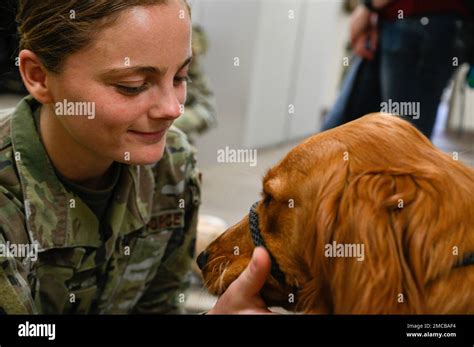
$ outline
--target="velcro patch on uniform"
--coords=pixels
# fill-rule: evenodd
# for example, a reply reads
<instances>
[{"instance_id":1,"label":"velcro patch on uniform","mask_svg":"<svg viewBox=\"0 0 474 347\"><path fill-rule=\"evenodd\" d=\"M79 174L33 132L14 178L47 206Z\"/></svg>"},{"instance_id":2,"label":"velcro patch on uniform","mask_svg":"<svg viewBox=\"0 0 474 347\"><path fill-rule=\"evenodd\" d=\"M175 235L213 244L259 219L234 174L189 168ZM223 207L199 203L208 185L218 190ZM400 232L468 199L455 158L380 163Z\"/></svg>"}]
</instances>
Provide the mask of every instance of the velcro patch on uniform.
<instances>
[{"instance_id":1,"label":"velcro patch on uniform","mask_svg":"<svg viewBox=\"0 0 474 347\"><path fill-rule=\"evenodd\" d=\"M10 278L0 271L0 309L8 314L28 314L28 311L22 302L16 290L14 289L13 284Z\"/></svg>"},{"instance_id":2,"label":"velcro patch on uniform","mask_svg":"<svg viewBox=\"0 0 474 347\"><path fill-rule=\"evenodd\" d=\"M148 224L147 225L150 231L158 231L168 229L180 228L184 227L184 210L180 209L175 210L166 210L152 216Z\"/></svg>"}]
</instances>

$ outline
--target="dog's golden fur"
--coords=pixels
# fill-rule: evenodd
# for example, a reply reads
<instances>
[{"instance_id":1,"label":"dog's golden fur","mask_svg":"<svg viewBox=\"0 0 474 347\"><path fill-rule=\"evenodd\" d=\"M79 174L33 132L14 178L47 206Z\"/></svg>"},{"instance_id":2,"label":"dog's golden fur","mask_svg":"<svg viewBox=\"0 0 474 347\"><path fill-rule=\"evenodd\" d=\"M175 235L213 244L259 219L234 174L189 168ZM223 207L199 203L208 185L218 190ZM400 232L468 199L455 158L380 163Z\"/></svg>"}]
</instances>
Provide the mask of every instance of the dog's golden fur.
<instances>
[{"instance_id":1,"label":"dog's golden fur","mask_svg":"<svg viewBox=\"0 0 474 347\"><path fill-rule=\"evenodd\" d=\"M257 209L260 221L259 225L269 251L274 255L290 286L299 286L295 304L291 302L290 288L284 288L271 276L261 293L269 305L277 305L307 313L474 313L474 265L460 267L456 266L466 254L474 252L474 170L435 148L422 134L406 121L392 115L372 114L332 130L315 135L296 147L277 165L268 171L263 180L263 197ZM221 294L248 264L254 247L250 235L247 215L242 221L228 230L208 247L209 257L203 272L206 285L213 294ZM364 244L365 259L359 262L354 258L330 258L325 256L325 245L334 242L341 244Z\"/></svg>"}]
</instances>

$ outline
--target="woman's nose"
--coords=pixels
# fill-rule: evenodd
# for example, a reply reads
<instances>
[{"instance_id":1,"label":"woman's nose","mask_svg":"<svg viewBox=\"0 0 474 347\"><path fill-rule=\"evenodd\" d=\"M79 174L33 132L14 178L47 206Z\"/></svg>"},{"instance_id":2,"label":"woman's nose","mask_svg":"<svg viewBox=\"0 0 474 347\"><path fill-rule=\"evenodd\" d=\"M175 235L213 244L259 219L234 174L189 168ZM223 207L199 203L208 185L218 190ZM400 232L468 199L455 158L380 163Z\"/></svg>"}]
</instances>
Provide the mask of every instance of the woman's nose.
<instances>
[{"instance_id":1,"label":"woman's nose","mask_svg":"<svg viewBox=\"0 0 474 347\"><path fill-rule=\"evenodd\" d=\"M172 92L166 92L156 96L156 99L153 100L153 106L149 112L150 117L160 119L164 118L168 119L173 120L181 116L184 111L184 105L179 102L177 95Z\"/></svg>"}]
</instances>

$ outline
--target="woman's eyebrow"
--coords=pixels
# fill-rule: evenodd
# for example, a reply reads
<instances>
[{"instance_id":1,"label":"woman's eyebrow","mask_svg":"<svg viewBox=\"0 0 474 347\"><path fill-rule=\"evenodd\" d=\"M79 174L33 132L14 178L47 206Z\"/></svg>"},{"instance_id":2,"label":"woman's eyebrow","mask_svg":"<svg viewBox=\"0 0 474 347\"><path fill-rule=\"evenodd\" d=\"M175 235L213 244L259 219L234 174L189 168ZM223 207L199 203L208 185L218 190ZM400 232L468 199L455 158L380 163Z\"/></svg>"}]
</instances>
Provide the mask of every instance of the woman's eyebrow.
<instances>
[{"instance_id":1,"label":"woman's eyebrow","mask_svg":"<svg viewBox=\"0 0 474 347\"><path fill-rule=\"evenodd\" d=\"M191 56L187 58L184 63L180 66L178 70L180 70L184 68L192 62L193 58L193 56Z\"/></svg>"},{"instance_id":2,"label":"woman's eyebrow","mask_svg":"<svg viewBox=\"0 0 474 347\"><path fill-rule=\"evenodd\" d=\"M107 70L100 75L103 77L110 77L119 74L125 74L129 73L140 74L157 74L161 75L167 72L168 68L164 69L160 69L152 66L143 66L137 65L139 66L135 66L123 68L115 68ZM193 57L190 55L178 69L178 71L184 68L191 63Z\"/></svg>"}]
</instances>

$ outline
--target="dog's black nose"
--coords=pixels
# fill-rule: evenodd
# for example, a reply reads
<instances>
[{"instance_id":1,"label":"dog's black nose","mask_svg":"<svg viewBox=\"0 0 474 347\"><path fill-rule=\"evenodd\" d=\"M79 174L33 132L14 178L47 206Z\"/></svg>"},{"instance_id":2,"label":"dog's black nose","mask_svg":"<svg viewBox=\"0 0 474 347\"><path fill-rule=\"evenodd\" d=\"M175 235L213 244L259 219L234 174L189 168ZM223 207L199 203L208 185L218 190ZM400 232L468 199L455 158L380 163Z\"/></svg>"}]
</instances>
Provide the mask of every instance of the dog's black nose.
<instances>
[{"instance_id":1,"label":"dog's black nose","mask_svg":"<svg viewBox=\"0 0 474 347\"><path fill-rule=\"evenodd\" d=\"M202 270L206 263L208 259L209 253L205 250L201 252L197 258L197 263L200 269Z\"/></svg>"}]
</instances>

